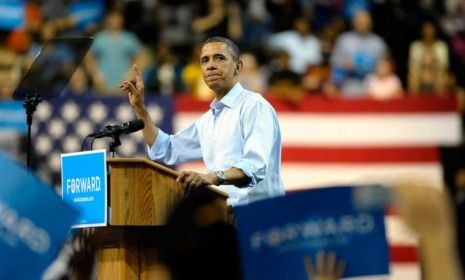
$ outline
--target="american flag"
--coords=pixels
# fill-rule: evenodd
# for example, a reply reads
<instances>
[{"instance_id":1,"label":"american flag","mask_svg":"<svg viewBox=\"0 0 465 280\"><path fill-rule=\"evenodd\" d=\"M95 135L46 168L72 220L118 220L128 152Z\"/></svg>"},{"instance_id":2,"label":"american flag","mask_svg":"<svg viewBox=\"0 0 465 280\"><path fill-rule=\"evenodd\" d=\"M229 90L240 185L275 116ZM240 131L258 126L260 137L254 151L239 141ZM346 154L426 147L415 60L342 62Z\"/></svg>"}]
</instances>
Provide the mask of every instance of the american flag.
<instances>
[{"instance_id":1,"label":"american flag","mask_svg":"<svg viewBox=\"0 0 465 280\"><path fill-rule=\"evenodd\" d=\"M282 153L282 178L287 192L323 186L371 183L375 182L386 184L393 182L400 176L414 176L422 178L436 186L443 186L442 169L438 146L458 145L461 141L461 124L455 100L438 98L429 97L408 98L386 101L378 101L365 99L351 100L331 100L319 97L307 97L297 104L291 104L276 100L270 100L277 112L281 128L283 148ZM393 211L386 215L387 236L391 249L391 272L390 279L421 279L417 249L418 241L416 236ZM209 102L200 102L184 96L176 100L176 113L174 119L174 131L178 131L192 122L208 109ZM185 164L179 168L189 170L204 170L202 163Z\"/></svg>"}]
</instances>

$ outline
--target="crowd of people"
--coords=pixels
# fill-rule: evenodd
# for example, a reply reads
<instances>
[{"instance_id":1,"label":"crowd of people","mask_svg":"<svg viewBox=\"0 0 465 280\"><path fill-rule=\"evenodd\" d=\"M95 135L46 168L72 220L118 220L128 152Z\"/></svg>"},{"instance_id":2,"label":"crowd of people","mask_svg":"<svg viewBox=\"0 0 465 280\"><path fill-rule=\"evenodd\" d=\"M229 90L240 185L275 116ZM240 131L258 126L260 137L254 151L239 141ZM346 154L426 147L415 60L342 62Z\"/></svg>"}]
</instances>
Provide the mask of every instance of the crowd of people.
<instances>
[{"instance_id":1,"label":"crowd of people","mask_svg":"<svg viewBox=\"0 0 465 280\"><path fill-rule=\"evenodd\" d=\"M232 39L243 51L244 70L241 76L241 83L251 90L294 102L309 94L347 98L367 97L381 100L397 98L408 95L431 95L446 96L456 93L465 83L463 50L465 43L465 4L461 1L387 1L351 0L341 1L257 0L251 1L229 0L181 1L103 1L105 16L99 21L83 26L68 10L68 5L77 1L27 1L25 12L25 25L18 29L1 31L0 50L2 57L0 77L0 96L8 98L42 43L56 36L82 35L94 37L94 43L84 61L70 82L68 91L75 94L120 95L118 84L130 76L131 64L138 63L149 93L162 95L191 94L202 100L211 100L213 95L202 80L198 67L199 43L208 36L221 35Z\"/></svg>"}]
</instances>

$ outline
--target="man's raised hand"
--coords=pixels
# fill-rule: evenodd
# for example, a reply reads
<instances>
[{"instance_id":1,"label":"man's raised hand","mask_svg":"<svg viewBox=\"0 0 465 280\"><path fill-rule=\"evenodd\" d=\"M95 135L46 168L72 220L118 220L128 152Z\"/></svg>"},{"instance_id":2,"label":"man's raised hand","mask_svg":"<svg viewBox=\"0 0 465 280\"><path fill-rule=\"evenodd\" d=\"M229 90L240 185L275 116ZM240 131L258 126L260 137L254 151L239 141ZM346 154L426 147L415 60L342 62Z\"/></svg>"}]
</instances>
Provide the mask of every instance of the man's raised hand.
<instances>
[{"instance_id":1,"label":"man's raised hand","mask_svg":"<svg viewBox=\"0 0 465 280\"><path fill-rule=\"evenodd\" d=\"M144 84L138 68L136 64L134 64L133 69L135 73L135 79L133 80L127 80L123 82L120 86L120 88L124 91L128 93L129 100L131 105L136 111L136 112L141 109L145 108L144 99Z\"/></svg>"}]
</instances>

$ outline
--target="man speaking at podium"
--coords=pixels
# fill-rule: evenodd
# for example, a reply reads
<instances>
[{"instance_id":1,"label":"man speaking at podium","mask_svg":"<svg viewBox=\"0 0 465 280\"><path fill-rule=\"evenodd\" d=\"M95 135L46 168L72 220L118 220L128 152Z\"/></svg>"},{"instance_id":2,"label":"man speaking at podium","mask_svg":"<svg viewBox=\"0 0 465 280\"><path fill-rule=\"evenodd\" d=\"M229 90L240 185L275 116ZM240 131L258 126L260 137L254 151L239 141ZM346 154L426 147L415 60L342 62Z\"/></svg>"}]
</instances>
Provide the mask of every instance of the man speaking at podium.
<instances>
[{"instance_id":1,"label":"man speaking at podium","mask_svg":"<svg viewBox=\"0 0 465 280\"><path fill-rule=\"evenodd\" d=\"M191 171L183 171L177 179L187 188L192 188L210 185L216 185L229 194L228 204L233 206L246 204L253 201L284 194L284 190L280 174L281 156L281 134L275 110L261 95L244 89L238 81L238 76L243 64L239 59L239 48L230 40L223 37L212 37L203 42L200 58L200 65L203 78L208 87L214 91L215 98L210 105L210 109L188 127L174 135L168 135L154 125L145 106L144 99L144 85L136 64L134 65L135 81L124 81L120 87L128 93L130 103L139 119L143 120L145 124L143 131L144 140L148 146L148 156L154 160L160 160L169 165L173 165L203 159L208 173L204 174Z\"/></svg>"}]
</instances>

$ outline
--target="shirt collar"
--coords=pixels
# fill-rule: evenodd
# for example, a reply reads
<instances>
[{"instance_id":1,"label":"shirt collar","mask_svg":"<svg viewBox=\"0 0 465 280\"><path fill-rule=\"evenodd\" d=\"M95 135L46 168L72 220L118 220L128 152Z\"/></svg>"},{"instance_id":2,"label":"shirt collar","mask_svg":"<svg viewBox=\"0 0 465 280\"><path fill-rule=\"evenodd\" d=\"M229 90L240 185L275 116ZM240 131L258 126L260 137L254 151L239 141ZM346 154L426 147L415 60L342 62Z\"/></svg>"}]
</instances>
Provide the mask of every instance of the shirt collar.
<instances>
[{"instance_id":1,"label":"shirt collar","mask_svg":"<svg viewBox=\"0 0 465 280\"><path fill-rule=\"evenodd\" d=\"M212 109L217 109L222 108L225 106L231 108L233 108L240 94L243 90L243 88L239 82L237 82L223 98L219 101L215 98L210 105L211 110Z\"/></svg>"}]
</instances>

